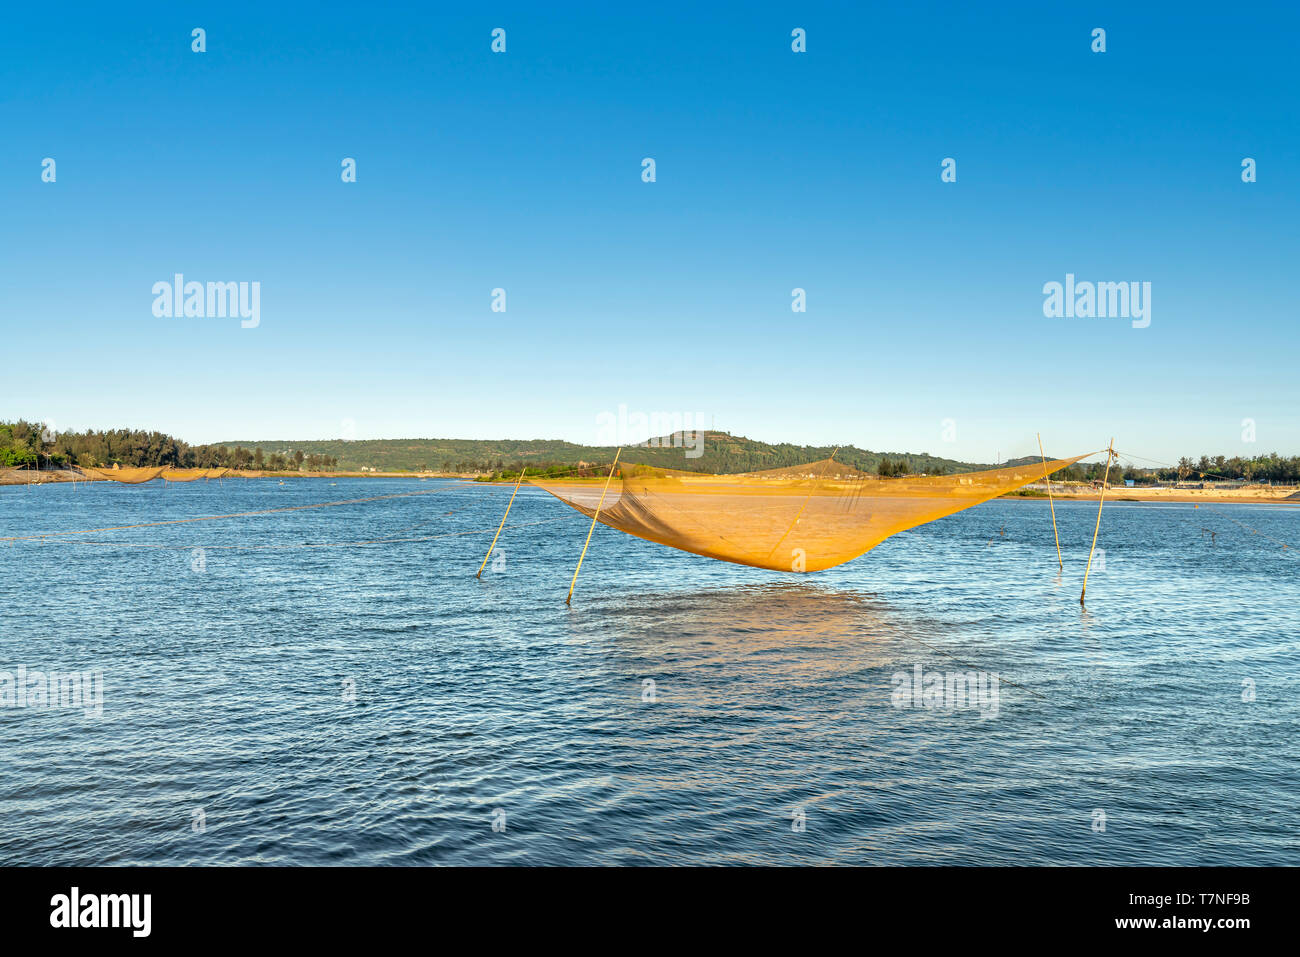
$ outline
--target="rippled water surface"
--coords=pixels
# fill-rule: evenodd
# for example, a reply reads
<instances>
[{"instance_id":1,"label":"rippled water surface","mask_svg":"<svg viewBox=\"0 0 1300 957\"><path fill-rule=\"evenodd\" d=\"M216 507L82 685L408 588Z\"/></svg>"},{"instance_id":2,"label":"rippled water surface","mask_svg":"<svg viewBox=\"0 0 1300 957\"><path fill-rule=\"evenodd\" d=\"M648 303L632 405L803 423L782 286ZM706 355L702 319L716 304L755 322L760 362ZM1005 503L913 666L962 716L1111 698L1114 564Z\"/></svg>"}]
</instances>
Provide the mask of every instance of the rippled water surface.
<instances>
[{"instance_id":1,"label":"rippled water surface","mask_svg":"<svg viewBox=\"0 0 1300 957\"><path fill-rule=\"evenodd\" d=\"M541 491L523 489L500 541L505 560L474 578L510 490L445 481L289 479L175 485L0 488L0 536L129 525L416 491L426 493L348 505L0 544L0 672L103 670L103 715L70 708L0 707L0 862L42 864L252 863L343 864L824 864L1299 864L1300 508L1107 504L1086 613L1077 601L1096 505L1058 504L1066 571L1059 579L1046 501L996 501L895 537L847 566L802 577L731 566L597 528L570 608L563 601L588 521ZM895 692L919 664L923 675L979 671L999 677L997 710L970 707L897 707Z\"/></svg>"}]
</instances>

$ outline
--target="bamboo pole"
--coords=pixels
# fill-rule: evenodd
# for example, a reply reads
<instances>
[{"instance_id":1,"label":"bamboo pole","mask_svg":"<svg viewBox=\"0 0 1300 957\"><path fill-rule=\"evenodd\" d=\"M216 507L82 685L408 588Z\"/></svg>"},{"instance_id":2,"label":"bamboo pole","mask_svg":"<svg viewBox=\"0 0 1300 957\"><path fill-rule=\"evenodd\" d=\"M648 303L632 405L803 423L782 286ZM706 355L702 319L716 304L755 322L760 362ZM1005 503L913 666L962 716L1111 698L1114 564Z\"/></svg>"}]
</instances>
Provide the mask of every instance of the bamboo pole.
<instances>
[{"instance_id":1,"label":"bamboo pole","mask_svg":"<svg viewBox=\"0 0 1300 957\"><path fill-rule=\"evenodd\" d=\"M1059 534L1055 518L1054 509L1054 503L1051 488L1050 476L1047 470L1045 457L1041 440L1041 433L1037 435L1040 448L1040 456L1043 460L1045 472L1045 478L1049 499L1055 541L1058 554L1058 570L1063 572L1063 562L1059 542Z\"/></svg>"},{"instance_id":2,"label":"bamboo pole","mask_svg":"<svg viewBox=\"0 0 1300 957\"><path fill-rule=\"evenodd\" d=\"M591 537L610 483L617 466L618 459L621 452L621 448L616 451L616 455L593 517L591 526L574 574L566 600L566 605L570 605L572 595L581 566L590 542Z\"/></svg>"},{"instance_id":3,"label":"bamboo pole","mask_svg":"<svg viewBox=\"0 0 1300 957\"><path fill-rule=\"evenodd\" d=\"M498 529L479 569L476 578L480 578L490 556L503 529L512 505L526 471L526 466L522 466L517 481Z\"/></svg>"},{"instance_id":4,"label":"bamboo pole","mask_svg":"<svg viewBox=\"0 0 1300 957\"><path fill-rule=\"evenodd\" d=\"M1095 529L1084 578L1080 599L1081 606L1083 605L1085 596L1088 577L1099 531L1102 510L1108 477L1109 469L1113 455L1113 437L1107 450L1108 457L1104 474Z\"/></svg>"}]
</instances>

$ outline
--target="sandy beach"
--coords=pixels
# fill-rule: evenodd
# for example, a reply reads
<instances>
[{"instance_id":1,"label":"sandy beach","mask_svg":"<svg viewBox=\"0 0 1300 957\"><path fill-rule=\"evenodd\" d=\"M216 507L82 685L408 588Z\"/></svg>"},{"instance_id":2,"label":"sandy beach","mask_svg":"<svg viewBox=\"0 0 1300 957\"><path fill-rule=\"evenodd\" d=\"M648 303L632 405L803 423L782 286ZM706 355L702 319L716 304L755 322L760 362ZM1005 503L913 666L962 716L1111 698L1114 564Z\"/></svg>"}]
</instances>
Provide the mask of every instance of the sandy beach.
<instances>
[{"instance_id":1,"label":"sandy beach","mask_svg":"<svg viewBox=\"0 0 1300 957\"><path fill-rule=\"evenodd\" d=\"M320 479L355 478L411 478L415 479L444 478L474 479L483 473L476 472L464 473L436 471L422 472L405 472L347 471L321 472L278 471L262 470L229 473L221 479L208 479L207 481L246 478L275 478L280 479L297 478ZM70 470L45 470L11 469L0 469L0 486L47 484L67 482L109 481Z\"/></svg>"},{"instance_id":2,"label":"sandy beach","mask_svg":"<svg viewBox=\"0 0 1300 957\"><path fill-rule=\"evenodd\" d=\"M1187 489L1111 486L1107 488L1104 499L1108 502L1186 503L1246 504L1257 503L1300 505L1300 488L1292 486L1276 486L1254 485L1230 489ZM1097 501L1101 496L1099 489L1068 488L1052 485L1052 495L1058 500ZM1038 500L1047 498L1046 491L1038 487L1030 487L1030 491L1040 491L1038 495L1011 494L1003 497L1009 500Z\"/></svg>"}]
</instances>

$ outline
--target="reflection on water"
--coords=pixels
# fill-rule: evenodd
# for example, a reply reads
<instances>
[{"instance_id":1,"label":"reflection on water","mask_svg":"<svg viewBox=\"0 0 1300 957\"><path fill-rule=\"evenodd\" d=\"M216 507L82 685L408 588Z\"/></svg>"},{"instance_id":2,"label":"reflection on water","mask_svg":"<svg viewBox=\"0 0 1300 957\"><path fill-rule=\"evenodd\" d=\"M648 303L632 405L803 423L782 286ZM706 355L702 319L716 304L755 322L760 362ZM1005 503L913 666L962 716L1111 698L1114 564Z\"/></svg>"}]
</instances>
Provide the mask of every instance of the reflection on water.
<instances>
[{"instance_id":1,"label":"reflection on water","mask_svg":"<svg viewBox=\"0 0 1300 957\"><path fill-rule=\"evenodd\" d=\"M1219 515L1108 504L1101 534L1107 566L1090 577L1086 611L1077 597L1096 509L1088 502L1057 505L1066 568L1059 572L1045 503L994 502L898 536L847 566L804 576L726 565L597 528L571 608L563 600L588 523L539 490L522 490L500 544L504 557L474 578L505 502L494 490L428 482L439 494L232 521L155 527L97 536L100 545L23 542L0 546L0 669L104 670L104 718L72 710L0 708L0 861L7 863L1182 863L1297 863L1298 800L1296 555L1270 543L1300 540L1297 510L1228 511L1263 534L1246 536ZM333 490L307 480L167 488L0 489L0 533L100 527L402 492L415 482L341 479ZM977 669L1001 678L996 718L964 708L896 706L897 679L917 672L949 678ZM1107 811L1107 832L1091 829L1095 809Z\"/></svg>"},{"instance_id":2,"label":"reflection on water","mask_svg":"<svg viewBox=\"0 0 1300 957\"><path fill-rule=\"evenodd\" d=\"M765 678L775 681L810 681L834 679L867 667L883 667L891 657L890 645L904 637L896 632L897 621L878 613L875 602L853 593L815 584L784 582L768 585L752 584L683 592L652 593L630 597L602 610L602 632L613 649L632 656L667 655L707 667L745 669L760 661L767 668Z\"/></svg>"}]
</instances>

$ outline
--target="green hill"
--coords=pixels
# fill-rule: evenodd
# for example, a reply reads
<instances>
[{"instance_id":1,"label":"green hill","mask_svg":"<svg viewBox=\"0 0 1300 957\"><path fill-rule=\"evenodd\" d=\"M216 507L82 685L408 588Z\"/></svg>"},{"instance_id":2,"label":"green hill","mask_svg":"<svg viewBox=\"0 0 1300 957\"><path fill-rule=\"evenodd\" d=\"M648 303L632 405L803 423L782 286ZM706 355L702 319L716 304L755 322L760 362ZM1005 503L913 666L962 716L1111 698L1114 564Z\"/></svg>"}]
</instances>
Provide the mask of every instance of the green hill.
<instances>
[{"instance_id":1,"label":"green hill","mask_svg":"<svg viewBox=\"0 0 1300 957\"><path fill-rule=\"evenodd\" d=\"M531 469L609 463L615 454L615 447L588 446L555 440L479 440L445 439L334 440L310 441L278 440L217 443L291 456L294 452L335 458L341 470L368 468L384 471L493 471L526 465ZM701 457L689 458L666 439L661 447L636 446L624 449L622 458L631 462L712 473L732 473L798 465L828 457L834 451L834 446L803 446L788 444L771 444L722 432L706 432ZM913 452L878 452L847 446L836 452L836 460L873 473L878 471L882 458L901 464L899 472L924 473L966 471L993 466Z\"/></svg>"}]
</instances>

